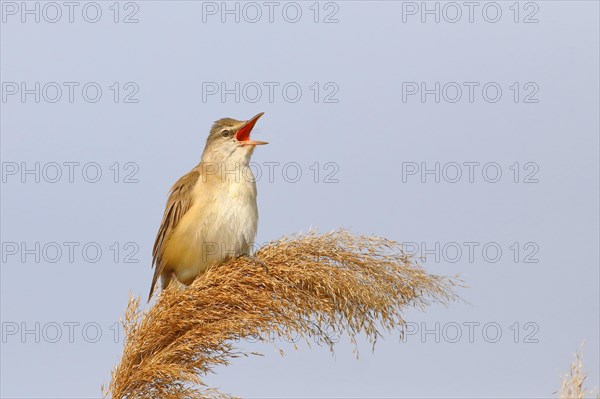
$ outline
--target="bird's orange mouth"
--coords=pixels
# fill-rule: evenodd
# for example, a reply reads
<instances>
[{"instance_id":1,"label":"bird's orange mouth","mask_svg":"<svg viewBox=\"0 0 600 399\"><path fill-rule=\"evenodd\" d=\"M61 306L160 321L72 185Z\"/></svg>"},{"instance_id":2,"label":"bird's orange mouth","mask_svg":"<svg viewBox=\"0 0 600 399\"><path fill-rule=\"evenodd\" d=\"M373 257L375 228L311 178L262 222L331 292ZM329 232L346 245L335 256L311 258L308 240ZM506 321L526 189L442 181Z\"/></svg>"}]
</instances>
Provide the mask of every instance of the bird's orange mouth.
<instances>
[{"instance_id":1,"label":"bird's orange mouth","mask_svg":"<svg viewBox=\"0 0 600 399\"><path fill-rule=\"evenodd\" d=\"M258 120L265 112L261 112L248 121L238 130L236 134L236 138L240 143L242 145L263 145L269 143L262 141L250 140L250 134L253 128Z\"/></svg>"}]
</instances>

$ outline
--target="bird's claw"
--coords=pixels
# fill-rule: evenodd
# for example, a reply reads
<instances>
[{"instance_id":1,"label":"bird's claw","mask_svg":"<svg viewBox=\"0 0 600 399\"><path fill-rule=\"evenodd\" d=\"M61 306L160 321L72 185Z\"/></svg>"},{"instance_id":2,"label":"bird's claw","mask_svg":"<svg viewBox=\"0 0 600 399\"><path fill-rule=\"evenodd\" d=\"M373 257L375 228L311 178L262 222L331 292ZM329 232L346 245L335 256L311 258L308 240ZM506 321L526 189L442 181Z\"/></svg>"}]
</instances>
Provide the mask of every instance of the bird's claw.
<instances>
[{"instance_id":1,"label":"bird's claw","mask_svg":"<svg viewBox=\"0 0 600 399\"><path fill-rule=\"evenodd\" d=\"M251 255L244 255L255 263L255 265L258 264L262 266L267 274L269 271L267 264L263 261L255 256Z\"/></svg>"}]
</instances>

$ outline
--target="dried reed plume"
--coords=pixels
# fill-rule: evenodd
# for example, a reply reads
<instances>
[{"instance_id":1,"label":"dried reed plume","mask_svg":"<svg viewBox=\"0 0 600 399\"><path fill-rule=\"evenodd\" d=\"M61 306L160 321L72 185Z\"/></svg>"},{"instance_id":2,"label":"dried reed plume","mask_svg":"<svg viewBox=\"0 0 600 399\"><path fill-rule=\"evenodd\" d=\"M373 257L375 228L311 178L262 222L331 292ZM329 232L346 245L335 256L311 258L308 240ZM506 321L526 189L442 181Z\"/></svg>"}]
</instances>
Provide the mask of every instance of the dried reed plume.
<instances>
[{"instance_id":1,"label":"dried reed plume","mask_svg":"<svg viewBox=\"0 0 600 399\"><path fill-rule=\"evenodd\" d=\"M423 308L433 302L445 304L457 298L453 291L459 280L428 274L404 254L399 243L377 237L355 236L342 229L324 235L313 233L285 238L262 246L252 257L241 257L215 267L199 277L188 288L180 289L172 285L162 293L153 307L143 314L139 309L139 299L131 299L123 321L125 332L125 347L120 363L115 367L106 393L114 398L149 398L172 399L227 396L205 386L200 378L218 365L226 365L231 358L247 355L234 346L235 341L250 338L265 340L269 337L298 338L326 345L333 351L332 334L348 334L355 346L357 334L364 334L374 346L380 330L404 329L403 309L408 306Z\"/></svg>"},{"instance_id":2,"label":"dried reed plume","mask_svg":"<svg viewBox=\"0 0 600 399\"><path fill-rule=\"evenodd\" d=\"M576 399L593 398L600 399L600 394L597 389L588 390L587 388L583 386L587 376L583 370L583 357L578 350L575 354L575 360L571 363L569 373L562 376L562 385L560 390L558 393L560 399Z\"/></svg>"}]
</instances>

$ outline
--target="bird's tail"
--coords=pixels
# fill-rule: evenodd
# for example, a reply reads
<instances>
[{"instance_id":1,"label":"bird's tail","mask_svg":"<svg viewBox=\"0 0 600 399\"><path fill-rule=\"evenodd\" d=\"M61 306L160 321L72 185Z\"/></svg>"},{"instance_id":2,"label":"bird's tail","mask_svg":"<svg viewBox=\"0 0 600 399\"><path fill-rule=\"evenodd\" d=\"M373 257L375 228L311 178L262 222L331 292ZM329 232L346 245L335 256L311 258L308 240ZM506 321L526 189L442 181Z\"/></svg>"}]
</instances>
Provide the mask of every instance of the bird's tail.
<instances>
[{"instance_id":1,"label":"bird's tail","mask_svg":"<svg viewBox=\"0 0 600 399\"><path fill-rule=\"evenodd\" d=\"M150 302L151 299L156 286L159 275L161 278L161 285L162 289L164 289L168 286L171 281L172 277L172 273L161 272L159 267L156 267L153 277L149 293L148 300L146 301Z\"/></svg>"}]
</instances>

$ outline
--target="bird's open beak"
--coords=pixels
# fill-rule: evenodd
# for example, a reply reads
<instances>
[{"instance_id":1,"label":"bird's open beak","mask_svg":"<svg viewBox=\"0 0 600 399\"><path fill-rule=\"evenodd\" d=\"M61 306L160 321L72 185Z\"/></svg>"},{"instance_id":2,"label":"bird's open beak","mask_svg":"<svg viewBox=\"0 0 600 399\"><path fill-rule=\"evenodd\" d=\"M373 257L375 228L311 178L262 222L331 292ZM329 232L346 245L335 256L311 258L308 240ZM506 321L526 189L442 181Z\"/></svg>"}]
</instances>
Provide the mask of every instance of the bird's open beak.
<instances>
[{"instance_id":1,"label":"bird's open beak","mask_svg":"<svg viewBox=\"0 0 600 399\"><path fill-rule=\"evenodd\" d=\"M258 120L265 112L261 112L248 121L238 130L236 134L236 138L240 143L242 145L261 145L268 144L268 142L254 140L250 140L250 134L253 128Z\"/></svg>"}]
</instances>

